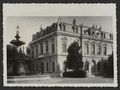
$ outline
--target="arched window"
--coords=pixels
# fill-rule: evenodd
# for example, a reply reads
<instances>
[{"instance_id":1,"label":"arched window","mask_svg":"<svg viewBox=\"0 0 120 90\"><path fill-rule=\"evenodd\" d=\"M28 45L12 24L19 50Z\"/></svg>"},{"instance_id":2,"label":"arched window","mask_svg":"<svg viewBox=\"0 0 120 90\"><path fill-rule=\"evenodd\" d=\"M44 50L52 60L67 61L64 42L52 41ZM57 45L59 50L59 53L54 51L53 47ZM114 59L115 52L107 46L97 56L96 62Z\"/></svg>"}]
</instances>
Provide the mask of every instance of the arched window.
<instances>
[{"instance_id":1,"label":"arched window","mask_svg":"<svg viewBox=\"0 0 120 90\"><path fill-rule=\"evenodd\" d=\"M55 64L56 63L52 62L52 71L55 72Z\"/></svg>"},{"instance_id":2,"label":"arched window","mask_svg":"<svg viewBox=\"0 0 120 90\"><path fill-rule=\"evenodd\" d=\"M86 59L85 66L85 70L89 70L89 63Z\"/></svg>"},{"instance_id":3,"label":"arched window","mask_svg":"<svg viewBox=\"0 0 120 90\"><path fill-rule=\"evenodd\" d=\"M43 75L44 71L44 63L42 61L41 66L41 72Z\"/></svg>"},{"instance_id":4,"label":"arched window","mask_svg":"<svg viewBox=\"0 0 120 90\"><path fill-rule=\"evenodd\" d=\"M100 71L100 65L101 67L100 63L101 65L100 60L97 64L97 70Z\"/></svg>"},{"instance_id":5,"label":"arched window","mask_svg":"<svg viewBox=\"0 0 120 90\"><path fill-rule=\"evenodd\" d=\"M48 61L46 64L46 70L48 73Z\"/></svg>"}]
</instances>

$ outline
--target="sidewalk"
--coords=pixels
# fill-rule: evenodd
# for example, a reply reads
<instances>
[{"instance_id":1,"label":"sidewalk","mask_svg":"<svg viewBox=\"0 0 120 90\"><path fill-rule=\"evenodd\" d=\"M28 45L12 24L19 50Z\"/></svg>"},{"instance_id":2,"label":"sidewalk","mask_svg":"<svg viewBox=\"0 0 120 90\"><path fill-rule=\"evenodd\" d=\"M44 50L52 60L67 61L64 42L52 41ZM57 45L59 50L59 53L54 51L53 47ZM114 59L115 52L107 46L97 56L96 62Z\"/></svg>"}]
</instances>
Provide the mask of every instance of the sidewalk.
<instances>
[{"instance_id":1,"label":"sidewalk","mask_svg":"<svg viewBox=\"0 0 120 90\"><path fill-rule=\"evenodd\" d=\"M33 75L29 76L11 76L11 78L8 78L7 82L10 84L11 82L11 84L14 83L29 84L43 84L41 83L47 84L62 83L113 83L114 79L113 81L113 78L109 78L97 77L93 77L79 78L64 78L56 77L52 77L49 75Z\"/></svg>"},{"instance_id":2,"label":"sidewalk","mask_svg":"<svg viewBox=\"0 0 120 90\"><path fill-rule=\"evenodd\" d=\"M24 82L29 81L29 82L33 81L37 81L41 80L50 79L51 78L50 75L46 75L48 74L44 75L39 74L37 75L32 75L26 76L28 75L18 76L8 76L7 82L9 83L20 82Z\"/></svg>"},{"instance_id":3,"label":"sidewalk","mask_svg":"<svg viewBox=\"0 0 120 90\"><path fill-rule=\"evenodd\" d=\"M8 79L19 78L39 78L46 77L50 77L50 75L48 74L43 74L45 75L39 74L35 75L27 75L15 76L8 76Z\"/></svg>"}]
</instances>

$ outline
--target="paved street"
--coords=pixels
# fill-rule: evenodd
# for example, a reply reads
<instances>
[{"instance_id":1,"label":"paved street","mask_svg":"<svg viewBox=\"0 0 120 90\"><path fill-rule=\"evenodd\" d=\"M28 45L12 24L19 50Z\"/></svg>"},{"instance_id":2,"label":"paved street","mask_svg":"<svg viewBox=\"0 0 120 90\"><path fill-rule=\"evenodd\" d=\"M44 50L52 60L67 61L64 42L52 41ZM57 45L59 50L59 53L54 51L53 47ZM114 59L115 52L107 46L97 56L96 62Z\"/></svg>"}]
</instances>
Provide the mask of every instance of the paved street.
<instances>
[{"instance_id":1,"label":"paved street","mask_svg":"<svg viewBox=\"0 0 120 90\"><path fill-rule=\"evenodd\" d=\"M108 78L96 77L82 78L62 78L58 77L60 78L54 78L56 77L52 78L48 76L44 77L40 78L42 77L29 77L25 78L24 76L24 78L20 78L8 79L8 83L13 83L11 84L16 83L27 83L30 84L28 83L33 84L37 83L36 84L42 83L45 84L43 83L47 84L45 83L49 84L50 82L50 84L59 83L113 83L113 79L112 78Z\"/></svg>"}]
</instances>

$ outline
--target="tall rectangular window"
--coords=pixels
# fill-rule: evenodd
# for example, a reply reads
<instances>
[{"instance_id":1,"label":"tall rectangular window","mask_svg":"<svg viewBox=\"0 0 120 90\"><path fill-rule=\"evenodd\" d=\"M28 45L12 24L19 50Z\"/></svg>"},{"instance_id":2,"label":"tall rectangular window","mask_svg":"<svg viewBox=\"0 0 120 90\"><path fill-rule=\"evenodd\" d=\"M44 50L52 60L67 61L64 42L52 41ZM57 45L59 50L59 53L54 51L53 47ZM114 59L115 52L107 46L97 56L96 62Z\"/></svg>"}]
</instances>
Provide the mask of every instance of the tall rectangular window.
<instances>
[{"instance_id":1,"label":"tall rectangular window","mask_svg":"<svg viewBox=\"0 0 120 90\"><path fill-rule=\"evenodd\" d=\"M95 54L95 45L93 43L91 46L91 54Z\"/></svg>"},{"instance_id":2,"label":"tall rectangular window","mask_svg":"<svg viewBox=\"0 0 120 90\"><path fill-rule=\"evenodd\" d=\"M52 46L52 53L56 52L55 51L55 46L53 41Z\"/></svg>"},{"instance_id":3,"label":"tall rectangular window","mask_svg":"<svg viewBox=\"0 0 120 90\"><path fill-rule=\"evenodd\" d=\"M34 58L34 51L32 47L32 51L31 55L32 53L32 58Z\"/></svg>"},{"instance_id":4,"label":"tall rectangular window","mask_svg":"<svg viewBox=\"0 0 120 90\"><path fill-rule=\"evenodd\" d=\"M48 52L48 41L46 41L46 55Z\"/></svg>"},{"instance_id":5,"label":"tall rectangular window","mask_svg":"<svg viewBox=\"0 0 120 90\"><path fill-rule=\"evenodd\" d=\"M85 54L89 54L89 46L86 42L85 45L85 52L84 50Z\"/></svg>"},{"instance_id":6,"label":"tall rectangular window","mask_svg":"<svg viewBox=\"0 0 120 90\"><path fill-rule=\"evenodd\" d=\"M111 41L112 39L113 41L113 37L112 34L109 35Z\"/></svg>"},{"instance_id":7,"label":"tall rectangular window","mask_svg":"<svg viewBox=\"0 0 120 90\"><path fill-rule=\"evenodd\" d=\"M67 42L68 41L64 40L62 42L62 51L63 53L67 52Z\"/></svg>"},{"instance_id":8,"label":"tall rectangular window","mask_svg":"<svg viewBox=\"0 0 120 90\"><path fill-rule=\"evenodd\" d=\"M65 37L61 38L62 42L62 52L65 53L67 52L67 39L68 38Z\"/></svg>"},{"instance_id":9,"label":"tall rectangular window","mask_svg":"<svg viewBox=\"0 0 120 90\"><path fill-rule=\"evenodd\" d=\"M38 57L38 46L36 44L36 57Z\"/></svg>"},{"instance_id":10,"label":"tall rectangular window","mask_svg":"<svg viewBox=\"0 0 120 90\"><path fill-rule=\"evenodd\" d=\"M63 47L63 52L67 52L67 46L65 42L63 42L62 47L63 45L62 49Z\"/></svg>"},{"instance_id":11,"label":"tall rectangular window","mask_svg":"<svg viewBox=\"0 0 120 90\"><path fill-rule=\"evenodd\" d=\"M41 50L41 54L43 54L43 43L40 44Z\"/></svg>"},{"instance_id":12,"label":"tall rectangular window","mask_svg":"<svg viewBox=\"0 0 120 90\"><path fill-rule=\"evenodd\" d=\"M107 55L107 48L108 47L104 46L104 53L103 51L104 55Z\"/></svg>"},{"instance_id":13,"label":"tall rectangular window","mask_svg":"<svg viewBox=\"0 0 120 90\"><path fill-rule=\"evenodd\" d=\"M97 54L100 55L101 53L101 46L98 46L97 49Z\"/></svg>"}]
</instances>

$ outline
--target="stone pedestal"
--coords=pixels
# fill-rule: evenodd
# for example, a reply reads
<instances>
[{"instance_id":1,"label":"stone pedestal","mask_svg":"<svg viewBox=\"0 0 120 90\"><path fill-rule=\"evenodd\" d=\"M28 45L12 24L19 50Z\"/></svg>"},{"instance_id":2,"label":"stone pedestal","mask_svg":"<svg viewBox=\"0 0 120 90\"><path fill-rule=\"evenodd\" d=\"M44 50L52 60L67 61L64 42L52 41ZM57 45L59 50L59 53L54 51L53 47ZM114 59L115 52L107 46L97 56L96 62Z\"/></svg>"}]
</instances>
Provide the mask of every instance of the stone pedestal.
<instances>
[{"instance_id":1,"label":"stone pedestal","mask_svg":"<svg viewBox=\"0 0 120 90\"><path fill-rule=\"evenodd\" d=\"M17 70L18 75L25 75L25 73L26 73L24 64L21 62L19 62L18 67L18 72Z\"/></svg>"}]
</instances>

